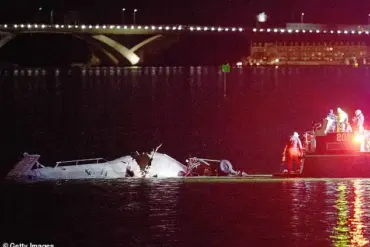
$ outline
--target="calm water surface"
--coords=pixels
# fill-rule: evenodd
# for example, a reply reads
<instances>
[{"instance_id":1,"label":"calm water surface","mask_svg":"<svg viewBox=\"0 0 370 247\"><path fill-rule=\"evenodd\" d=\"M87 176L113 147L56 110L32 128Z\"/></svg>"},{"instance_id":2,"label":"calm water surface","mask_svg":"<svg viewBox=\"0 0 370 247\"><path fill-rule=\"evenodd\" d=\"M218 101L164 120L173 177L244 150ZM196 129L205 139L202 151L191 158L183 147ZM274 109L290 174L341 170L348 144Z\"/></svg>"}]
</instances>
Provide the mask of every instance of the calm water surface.
<instances>
[{"instance_id":1,"label":"calm water surface","mask_svg":"<svg viewBox=\"0 0 370 247\"><path fill-rule=\"evenodd\" d=\"M52 243L58 246L244 246L368 246L370 235L370 209L369 205L370 195L370 180L249 180L214 182L210 181L156 180L137 180L106 182L85 182L47 183L27 185L5 185L2 197L2 238L6 241L27 241L42 243Z\"/></svg>"},{"instance_id":2,"label":"calm water surface","mask_svg":"<svg viewBox=\"0 0 370 247\"><path fill-rule=\"evenodd\" d=\"M41 154L41 162L49 166L59 160L96 157L115 158L133 151L148 151L163 142L160 150L181 161L191 156L230 160L235 167L250 173L278 171L283 146L287 136L293 132L310 129L311 121L320 119L326 115L328 109L340 107L351 115L358 107L367 116L370 111L370 68L307 67L263 68L234 68L227 78L227 89L225 98L223 76L217 67L148 67L144 68L103 68L79 70L36 69L2 70L0 76L0 134L3 147L0 151L2 159L1 173L5 175L24 151ZM367 246L370 235L369 224L369 180L292 180L207 181L155 180L144 181L138 180L103 182L70 182L23 185L1 184L2 212L0 241L29 241L41 243L52 243L58 246Z\"/></svg>"}]
</instances>

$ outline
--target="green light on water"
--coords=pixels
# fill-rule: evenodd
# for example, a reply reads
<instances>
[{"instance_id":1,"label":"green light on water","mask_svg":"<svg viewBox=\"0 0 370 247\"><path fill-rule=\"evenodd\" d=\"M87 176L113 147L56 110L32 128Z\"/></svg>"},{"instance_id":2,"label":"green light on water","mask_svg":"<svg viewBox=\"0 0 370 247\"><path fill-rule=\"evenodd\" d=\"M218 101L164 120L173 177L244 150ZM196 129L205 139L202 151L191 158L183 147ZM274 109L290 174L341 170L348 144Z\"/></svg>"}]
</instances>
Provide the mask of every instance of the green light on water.
<instances>
[{"instance_id":1,"label":"green light on water","mask_svg":"<svg viewBox=\"0 0 370 247\"><path fill-rule=\"evenodd\" d=\"M334 227L334 232L332 237L334 246L339 247L351 246L350 245L350 229L348 225L349 215L349 209L347 200L346 195L346 185L342 184L338 186L339 195L335 206L338 210L338 218L336 227Z\"/></svg>"}]
</instances>

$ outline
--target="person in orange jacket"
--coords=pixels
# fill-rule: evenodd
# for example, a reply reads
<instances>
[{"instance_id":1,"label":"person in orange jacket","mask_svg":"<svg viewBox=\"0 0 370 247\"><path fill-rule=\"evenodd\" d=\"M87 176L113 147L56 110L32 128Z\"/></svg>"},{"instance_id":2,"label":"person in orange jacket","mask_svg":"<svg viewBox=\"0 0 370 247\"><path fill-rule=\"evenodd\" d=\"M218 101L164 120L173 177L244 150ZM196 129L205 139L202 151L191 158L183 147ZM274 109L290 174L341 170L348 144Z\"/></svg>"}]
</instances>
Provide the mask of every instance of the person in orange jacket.
<instances>
[{"instance_id":1,"label":"person in orange jacket","mask_svg":"<svg viewBox=\"0 0 370 247\"><path fill-rule=\"evenodd\" d=\"M303 148L301 141L299 138L299 134L295 131L292 136L290 138L288 142L285 146L283 153L283 162L287 162L287 169L289 173L292 172L292 164L294 160L296 164L296 172L300 174L300 167L301 163L300 158L302 154Z\"/></svg>"}]
</instances>

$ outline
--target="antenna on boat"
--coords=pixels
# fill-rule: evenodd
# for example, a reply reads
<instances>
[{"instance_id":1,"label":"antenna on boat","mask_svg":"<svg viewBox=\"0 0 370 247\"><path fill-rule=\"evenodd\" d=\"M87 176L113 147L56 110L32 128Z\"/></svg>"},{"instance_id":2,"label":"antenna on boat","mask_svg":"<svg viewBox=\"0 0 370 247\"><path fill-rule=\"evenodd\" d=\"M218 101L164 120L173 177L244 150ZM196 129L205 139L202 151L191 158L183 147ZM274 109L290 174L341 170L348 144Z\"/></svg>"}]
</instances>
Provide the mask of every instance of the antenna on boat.
<instances>
[{"instance_id":1,"label":"antenna on boat","mask_svg":"<svg viewBox=\"0 0 370 247\"><path fill-rule=\"evenodd\" d=\"M148 172L148 170L151 166L151 164L155 154L156 154L158 150L162 145L162 143L158 146L157 146L155 150L154 149L150 158L146 168L145 170L145 174L149 173Z\"/></svg>"},{"instance_id":2,"label":"antenna on boat","mask_svg":"<svg viewBox=\"0 0 370 247\"><path fill-rule=\"evenodd\" d=\"M154 152L156 153L158 150L162 145L162 143L158 146L157 146ZM153 154L153 156L154 156L154 155Z\"/></svg>"},{"instance_id":3,"label":"antenna on boat","mask_svg":"<svg viewBox=\"0 0 370 247\"><path fill-rule=\"evenodd\" d=\"M150 165L152 160L153 159L155 154L156 154L158 150L162 145L162 143L158 146L157 146L155 150L154 150L150 159Z\"/></svg>"}]
</instances>

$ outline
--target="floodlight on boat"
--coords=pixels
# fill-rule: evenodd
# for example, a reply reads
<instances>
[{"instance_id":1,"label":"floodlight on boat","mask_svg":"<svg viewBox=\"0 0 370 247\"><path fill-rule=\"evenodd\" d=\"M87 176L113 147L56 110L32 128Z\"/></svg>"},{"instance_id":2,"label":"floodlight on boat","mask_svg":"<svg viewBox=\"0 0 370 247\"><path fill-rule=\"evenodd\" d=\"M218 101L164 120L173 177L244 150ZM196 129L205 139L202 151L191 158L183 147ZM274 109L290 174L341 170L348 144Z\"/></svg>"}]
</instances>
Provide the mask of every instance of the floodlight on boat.
<instances>
[{"instance_id":1,"label":"floodlight on boat","mask_svg":"<svg viewBox=\"0 0 370 247\"><path fill-rule=\"evenodd\" d=\"M363 140L364 142L365 136L360 134L356 134L353 138L353 141L356 143L361 143Z\"/></svg>"}]
</instances>

